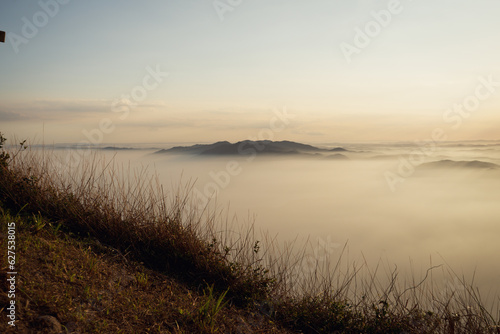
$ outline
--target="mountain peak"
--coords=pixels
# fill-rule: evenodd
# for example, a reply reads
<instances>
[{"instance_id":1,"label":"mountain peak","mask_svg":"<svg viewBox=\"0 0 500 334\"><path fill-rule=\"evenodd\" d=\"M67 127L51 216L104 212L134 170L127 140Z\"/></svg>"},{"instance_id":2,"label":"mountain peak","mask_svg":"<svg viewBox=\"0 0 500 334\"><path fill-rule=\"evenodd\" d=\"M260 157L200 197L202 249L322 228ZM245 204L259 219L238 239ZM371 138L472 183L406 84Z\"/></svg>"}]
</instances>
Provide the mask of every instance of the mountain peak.
<instances>
[{"instance_id":1,"label":"mountain peak","mask_svg":"<svg viewBox=\"0 0 500 334\"><path fill-rule=\"evenodd\" d=\"M297 154L327 151L310 145L289 141L253 140L245 140L234 143L231 143L227 141L220 141L210 144L198 144L190 146L180 146L165 150L159 151L155 153L177 153L203 155L231 155L248 154L252 151L252 154L258 153L275 154Z\"/></svg>"}]
</instances>

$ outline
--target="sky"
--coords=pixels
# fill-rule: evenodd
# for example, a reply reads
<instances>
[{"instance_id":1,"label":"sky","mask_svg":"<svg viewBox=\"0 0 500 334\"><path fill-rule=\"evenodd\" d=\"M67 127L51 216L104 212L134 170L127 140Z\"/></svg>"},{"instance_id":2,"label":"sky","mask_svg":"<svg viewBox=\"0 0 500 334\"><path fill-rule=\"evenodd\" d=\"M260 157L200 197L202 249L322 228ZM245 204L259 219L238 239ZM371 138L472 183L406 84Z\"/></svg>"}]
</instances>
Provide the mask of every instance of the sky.
<instances>
[{"instance_id":1,"label":"sky","mask_svg":"<svg viewBox=\"0 0 500 334\"><path fill-rule=\"evenodd\" d=\"M498 41L500 2L496 0L314 0L155 0L143 1L119 0L47 0L33 1L3 0L0 4L0 29L7 32L7 42L0 44L0 131L9 137L26 138L33 142L56 143L89 142L93 143L204 142L256 139L291 140L309 143L430 140L435 129L441 129L447 140L499 140L498 129L500 122L500 45Z\"/></svg>"}]
</instances>

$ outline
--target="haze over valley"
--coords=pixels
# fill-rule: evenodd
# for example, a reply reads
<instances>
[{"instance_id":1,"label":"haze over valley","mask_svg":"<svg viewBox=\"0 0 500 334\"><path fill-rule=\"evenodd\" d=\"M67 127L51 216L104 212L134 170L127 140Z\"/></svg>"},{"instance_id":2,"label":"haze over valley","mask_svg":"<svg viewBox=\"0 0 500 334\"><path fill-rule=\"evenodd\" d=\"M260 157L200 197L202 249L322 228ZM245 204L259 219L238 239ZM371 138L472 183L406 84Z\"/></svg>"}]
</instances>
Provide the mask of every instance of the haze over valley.
<instances>
[{"instance_id":1,"label":"haze over valley","mask_svg":"<svg viewBox=\"0 0 500 334\"><path fill-rule=\"evenodd\" d=\"M460 275L470 278L475 274L475 282L493 304L496 295L500 273L497 258L500 248L496 239L499 234L500 198L500 141L464 142L444 142L437 145L432 153L409 156L419 147L412 143L328 143L311 145L287 141L242 141L235 143L222 141L209 144L140 144L105 145L94 151L119 165L141 168L148 166L150 172L157 171L164 188L173 190L178 185L194 182L191 192L191 207L200 210L210 208L220 210L236 225L254 223L259 235L276 236L280 244L296 240L297 245L303 244L309 237L309 242L324 245L329 242L328 255L332 261L337 261L346 242L349 261L368 264L373 269L381 261L387 271L398 269L403 277L412 273L424 274L428 268L441 264L451 267ZM65 159L72 150L61 146L54 151ZM447 279L441 278L436 284L448 285ZM340 153L345 159L327 159ZM82 152L90 152L85 149L77 149Z\"/></svg>"}]
</instances>

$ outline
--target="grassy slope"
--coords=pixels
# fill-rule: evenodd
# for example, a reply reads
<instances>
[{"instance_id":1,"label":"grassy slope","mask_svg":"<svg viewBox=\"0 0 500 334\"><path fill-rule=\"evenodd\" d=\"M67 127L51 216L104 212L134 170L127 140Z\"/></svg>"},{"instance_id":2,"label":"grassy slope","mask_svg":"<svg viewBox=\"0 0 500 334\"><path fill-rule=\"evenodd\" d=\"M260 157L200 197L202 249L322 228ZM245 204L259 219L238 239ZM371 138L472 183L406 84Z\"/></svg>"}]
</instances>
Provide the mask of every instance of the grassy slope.
<instances>
[{"instance_id":1,"label":"grassy slope","mask_svg":"<svg viewBox=\"0 0 500 334\"><path fill-rule=\"evenodd\" d=\"M32 333L50 329L38 317L50 315L56 318L67 332L82 333L94 332L105 333L248 333L256 330L274 333L286 333L261 314L233 307L223 302L217 310L216 304L218 297L214 292L211 296L209 286L197 291L170 276L150 270L138 263L127 260L121 253L91 238L80 240L58 230L57 226L39 217L13 217L2 212L1 220L2 232L1 240L6 240L5 231L6 223L16 221L18 246L17 253L18 282L16 330L12 330L5 320L8 298L3 293L0 302L0 332ZM5 267L1 279L5 283ZM7 249L3 243L1 249Z\"/></svg>"}]
</instances>

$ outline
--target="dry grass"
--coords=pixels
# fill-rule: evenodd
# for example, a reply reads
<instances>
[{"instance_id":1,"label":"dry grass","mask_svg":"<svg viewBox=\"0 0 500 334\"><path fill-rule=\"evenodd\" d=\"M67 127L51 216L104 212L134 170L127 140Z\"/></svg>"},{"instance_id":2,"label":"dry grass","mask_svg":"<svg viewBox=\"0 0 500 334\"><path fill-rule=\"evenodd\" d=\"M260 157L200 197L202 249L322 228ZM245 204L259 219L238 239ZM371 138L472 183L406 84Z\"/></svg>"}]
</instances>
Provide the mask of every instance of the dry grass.
<instances>
[{"instance_id":1,"label":"dry grass","mask_svg":"<svg viewBox=\"0 0 500 334\"><path fill-rule=\"evenodd\" d=\"M39 215L61 226L61 230L78 238L90 237L116 250L130 261L141 262L148 269L175 279L196 290L219 296L227 292L224 298L233 307L244 307L251 313L259 315L261 322L275 321L292 330L312 333L498 333L498 315L484 307L484 302L473 284L458 276L449 267L431 267L421 278L399 279L397 270L388 270L381 265L372 270L366 263L355 265L346 259L345 249L338 258L325 261L309 255L315 246L311 241L300 247L293 243L281 245L267 235L256 237L252 225L235 226L227 219L222 219L220 212L206 208L201 213L194 210L190 202L191 183L173 192L166 192L156 176L145 169L135 171L106 161L89 150L77 164L60 163L55 153L36 150L10 151L0 174L0 202L12 212ZM457 283L457 289L445 289L433 284L433 276L439 273Z\"/></svg>"},{"instance_id":2,"label":"dry grass","mask_svg":"<svg viewBox=\"0 0 500 334\"><path fill-rule=\"evenodd\" d=\"M50 333L55 331L43 323L39 317L54 317L65 332L72 333L241 333L240 328L254 328L252 321L255 316L228 304L224 295L216 293L211 286L206 286L199 291L169 276L147 268L143 265L126 259L121 253L92 238L78 240L59 230L56 224L36 216L14 217L0 211L0 222L4 228L7 223L15 222L19 244L17 251L18 282L16 300L16 328L9 327L6 321L0 321L0 333ZM259 328L271 333L286 333L270 322L261 322ZM2 318L6 319L4 311L9 302L2 287L0 306ZM0 275L1 281L5 281L5 275Z\"/></svg>"}]
</instances>

